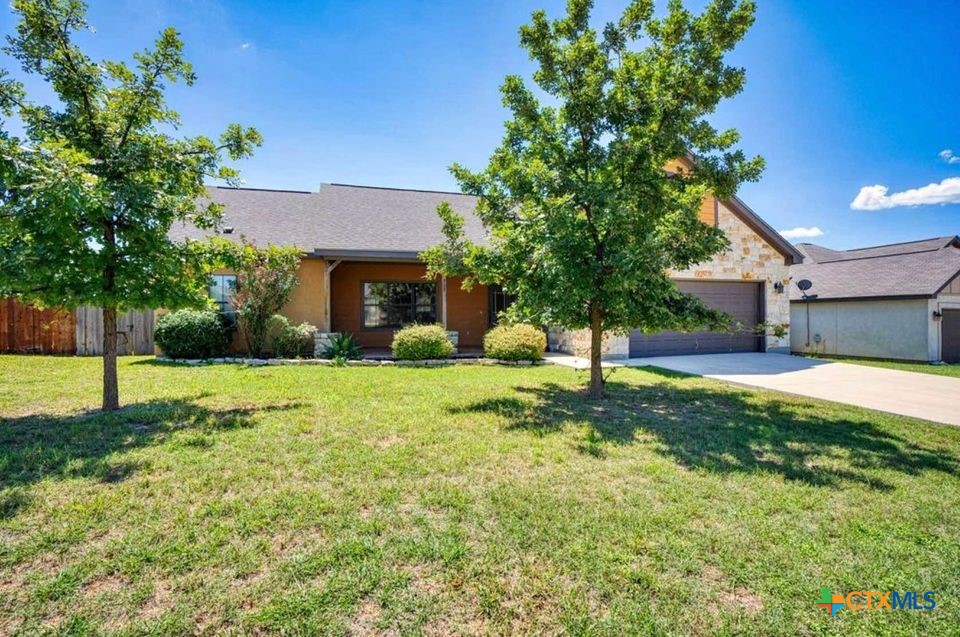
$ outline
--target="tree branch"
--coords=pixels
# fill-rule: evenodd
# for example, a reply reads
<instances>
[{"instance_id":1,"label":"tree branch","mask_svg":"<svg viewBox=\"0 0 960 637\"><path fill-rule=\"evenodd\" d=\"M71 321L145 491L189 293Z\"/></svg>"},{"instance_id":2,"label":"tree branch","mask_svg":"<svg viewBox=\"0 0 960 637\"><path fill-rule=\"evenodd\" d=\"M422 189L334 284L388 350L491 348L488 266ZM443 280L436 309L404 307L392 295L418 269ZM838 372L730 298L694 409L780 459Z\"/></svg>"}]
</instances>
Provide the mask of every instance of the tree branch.
<instances>
[{"instance_id":1,"label":"tree branch","mask_svg":"<svg viewBox=\"0 0 960 637\"><path fill-rule=\"evenodd\" d=\"M98 128L93 118L93 111L92 100L84 83L83 78L70 53L70 48L68 26L69 21L65 20L63 24L56 24L57 41L61 49L65 62L77 81L77 85L84 105L84 111L89 127L88 132L98 145L103 148L103 134ZM51 15L55 15L51 7Z\"/></svg>"},{"instance_id":2,"label":"tree branch","mask_svg":"<svg viewBox=\"0 0 960 637\"><path fill-rule=\"evenodd\" d=\"M115 150L119 154L126 142L135 120L147 99L147 96L163 72L165 72L165 63L167 56L164 51L161 56L153 73L147 79L139 96L139 100L131 112L128 118L123 132Z\"/></svg>"}]
</instances>

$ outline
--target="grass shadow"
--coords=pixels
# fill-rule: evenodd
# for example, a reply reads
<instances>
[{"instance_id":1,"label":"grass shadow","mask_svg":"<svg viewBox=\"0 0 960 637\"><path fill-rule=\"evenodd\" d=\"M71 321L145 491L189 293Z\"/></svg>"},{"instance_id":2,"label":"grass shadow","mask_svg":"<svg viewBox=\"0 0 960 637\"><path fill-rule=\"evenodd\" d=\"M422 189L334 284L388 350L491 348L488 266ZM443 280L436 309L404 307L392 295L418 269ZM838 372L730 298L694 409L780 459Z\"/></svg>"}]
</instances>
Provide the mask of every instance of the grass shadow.
<instances>
[{"instance_id":1,"label":"grass shadow","mask_svg":"<svg viewBox=\"0 0 960 637\"><path fill-rule=\"evenodd\" d=\"M115 412L87 412L69 415L31 415L15 417L0 417L0 489L10 489L0 504L0 517L14 515L23 505L16 495L18 488L49 478L62 479L81 477L94 477L105 483L117 483L127 479L142 467L138 463L125 460L117 456L135 449L163 442L176 432L190 430L211 434L255 426L255 414L296 408L296 403L264 406L247 406L224 409L211 408L196 403L207 394L201 394L190 399L156 400L129 405Z\"/></svg>"},{"instance_id":2,"label":"grass shadow","mask_svg":"<svg viewBox=\"0 0 960 637\"><path fill-rule=\"evenodd\" d=\"M868 420L829 415L791 403L759 399L754 392L721 386L685 385L674 382L687 376L652 368L644 370L665 380L639 386L610 380L607 384L608 398L591 401L584 392L554 383L514 387L518 395L484 400L451 408L452 413L493 413L505 419L507 428L527 431L539 436L554 434L570 424L589 427L586 440L577 447L582 453L603 457L602 444L635 444L638 440L651 441L655 449L685 467L723 473L776 473L788 480L826 487L847 483L859 483L878 490L891 490L893 486L878 476L878 472L892 471L913 475L932 470L958 476L958 459L943 449L929 448L877 426Z\"/></svg>"}]
</instances>

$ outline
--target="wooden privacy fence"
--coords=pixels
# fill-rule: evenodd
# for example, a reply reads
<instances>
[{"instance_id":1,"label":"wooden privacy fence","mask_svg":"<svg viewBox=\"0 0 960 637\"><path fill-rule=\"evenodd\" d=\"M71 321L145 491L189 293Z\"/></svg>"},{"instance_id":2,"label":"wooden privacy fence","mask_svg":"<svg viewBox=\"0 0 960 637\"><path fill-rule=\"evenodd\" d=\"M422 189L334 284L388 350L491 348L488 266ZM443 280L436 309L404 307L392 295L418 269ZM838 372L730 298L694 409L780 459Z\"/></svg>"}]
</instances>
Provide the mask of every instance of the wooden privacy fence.
<instances>
[{"instance_id":1,"label":"wooden privacy fence","mask_svg":"<svg viewBox=\"0 0 960 637\"><path fill-rule=\"evenodd\" d=\"M149 310L133 310L117 315L118 340L117 345L118 354L154 354L153 332L154 328L154 311ZM102 308L82 307L76 310L76 354L81 355L102 355L103 349Z\"/></svg>"},{"instance_id":2,"label":"wooden privacy fence","mask_svg":"<svg viewBox=\"0 0 960 637\"><path fill-rule=\"evenodd\" d=\"M1 299L0 304L0 352L15 353L101 355L103 349L102 312L100 308L82 307L74 311L55 308L40 309L13 299ZM154 312L148 309L128 311L117 316L118 354L152 354L154 350L153 340Z\"/></svg>"},{"instance_id":3,"label":"wooden privacy fence","mask_svg":"<svg viewBox=\"0 0 960 637\"><path fill-rule=\"evenodd\" d=\"M75 313L67 310L55 308L39 309L31 305L24 304L12 299L2 299L0 303L0 352L17 353L71 354L76 352L76 329Z\"/></svg>"}]
</instances>

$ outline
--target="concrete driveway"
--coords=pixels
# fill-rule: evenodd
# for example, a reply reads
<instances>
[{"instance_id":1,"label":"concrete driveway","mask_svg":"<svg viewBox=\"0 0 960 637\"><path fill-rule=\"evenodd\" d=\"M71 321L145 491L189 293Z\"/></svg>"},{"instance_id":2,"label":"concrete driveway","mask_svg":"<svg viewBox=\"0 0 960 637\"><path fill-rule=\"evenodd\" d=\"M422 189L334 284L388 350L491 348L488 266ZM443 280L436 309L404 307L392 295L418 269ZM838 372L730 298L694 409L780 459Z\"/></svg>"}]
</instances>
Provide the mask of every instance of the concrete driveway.
<instances>
[{"instance_id":1,"label":"concrete driveway","mask_svg":"<svg viewBox=\"0 0 960 637\"><path fill-rule=\"evenodd\" d=\"M632 367L653 366L752 387L767 389L854 405L899 415L914 417L945 424L960 425L960 378L956 378L798 357L780 354L740 353L646 358L621 361L622 365Z\"/></svg>"}]
</instances>

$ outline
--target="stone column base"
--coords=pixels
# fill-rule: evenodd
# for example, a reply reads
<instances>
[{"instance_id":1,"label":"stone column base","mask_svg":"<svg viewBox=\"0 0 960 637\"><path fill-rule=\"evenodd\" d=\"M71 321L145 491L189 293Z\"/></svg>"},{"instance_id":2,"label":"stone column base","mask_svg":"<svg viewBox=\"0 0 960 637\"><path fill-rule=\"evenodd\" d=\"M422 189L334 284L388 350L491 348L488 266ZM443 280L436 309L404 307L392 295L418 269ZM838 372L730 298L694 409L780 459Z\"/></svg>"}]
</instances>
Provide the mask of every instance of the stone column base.
<instances>
[{"instance_id":1,"label":"stone column base","mask_svg":"<svg viewBox=\"0 0 960 637\"><path fill-rule=\"evenodd\" d=\"M319 357L322 356L323 352L330 346L332 337L336 336L340 333L334 332L315 332L315 345L314 354Z\"/></svg>"},{"instance_id":2,"label":"stone column base","mask_svg":"<svg viewBox=\"0 0 960 637\"><path fill-rule=\"evenodd\" d=\"M459 345L459 331L447 331L446 333L454 348L453 351L454 354L458 353Z\"/></svg>"},{"instance_id":3,"label":"stone column base","mask_svg":"<svg viewBox=\"0 0 960 637\"><path fill-rule=\"evenodd\" d=\"M591 342L591 331L587 329L569 330L558 327L550 327L548 331L548 345L550 351L561 352L584 358L590 358ZM605 360L617 360L629 358L629 336L624 334L618 334L611 332L606 332L603 339L601 357Z\"/></svg>"}]
</instances>

